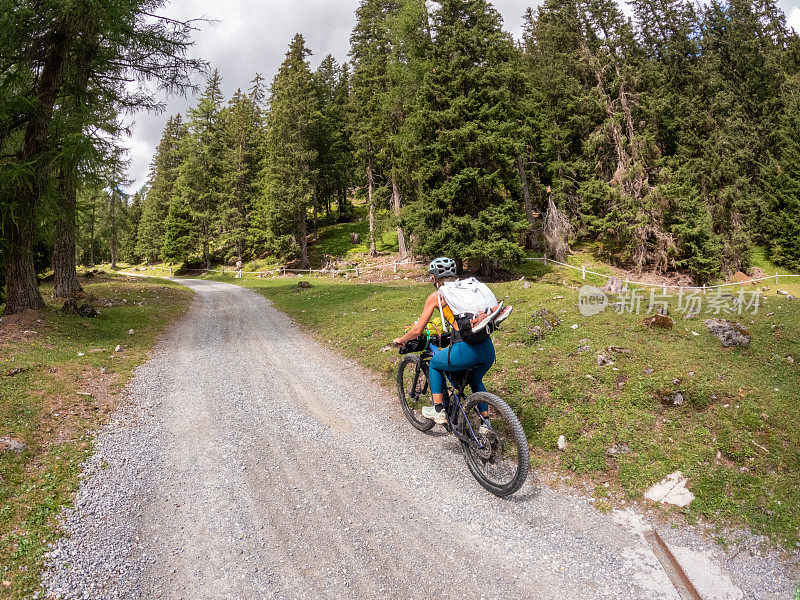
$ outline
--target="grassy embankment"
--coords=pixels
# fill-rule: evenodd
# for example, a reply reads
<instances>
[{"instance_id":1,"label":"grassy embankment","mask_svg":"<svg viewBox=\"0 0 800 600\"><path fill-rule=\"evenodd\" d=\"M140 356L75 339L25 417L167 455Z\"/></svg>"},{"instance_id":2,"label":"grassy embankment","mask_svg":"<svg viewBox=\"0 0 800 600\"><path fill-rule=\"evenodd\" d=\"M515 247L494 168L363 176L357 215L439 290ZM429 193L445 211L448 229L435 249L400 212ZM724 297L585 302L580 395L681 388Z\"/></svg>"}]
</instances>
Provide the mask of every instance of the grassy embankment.
<instances>
[{"instance_id":1,"label":"grassy embankment","mask_svg":"<svg viewBox=\"0 0 800 600\"><path fill-rule=\"evenodd\" d=\"M487 377L487 386L510 402L521 418L532 447L533 463L587 489L601 511L640 498L648 486L677 469L687 475L696 500L686 509L671 509L692 521L702 517L718 525L748 526L791 551L800 541L800 303L775 294L778 287L800 297L800 283L766 282L765 303L756 314L729 315L750 329L753 340L748 348L723 350L719 341L707 332L703 324L712 294L707 295L699 318L686 320L677 308L677 296L669 301L676 326L671 330L645 328L641 323L649 302L649 289L643 289L642 314L607 312L585 317L578 312L578 288L586 282L602 286L603 280L591 277L582 282L580 272L545 267L539 263L526 263L519 270L526 280L492 285L498 296L515 307L514 315L494 338L499 358ZM417 316L431 287L417 278L372 284L303 276L313 288L296 290L298 277L237 281L256 290L316 335L346 355L385 375L387 384L393 385L397 353L387 345ZM532 338L533 313L544 307L558 315L564 322L543 340ZM596 353L612 345L631 352L606 352L615 364L598 367ZM585 263L604 273L611 269L584 255L571 258L573 264ZM679 406L666 406L661 399L680 390L685 401ZM631 452L612 458L605 451L614 444L626 444ZM753 262L769 273L781 272L757 253ZM556 440L563 434L568 444L565 452L556 451ZM591 351L577 352L582 345L591 345Z\"/></svg>"},{"instance_id":2,"label":"grassy embankment","mask_svg":"<svg viewBox=\"0 0 800 600\"><path fill-rule=\"evenodd\" d=\"M175 283L159 280L126 278L103 274L82 281L85 291L95 297L100 317L84 318L58 311L60 304L49 301L53 286L42 285L42 295L49 300L46 309L0 320L0 437L10 437L28 446L22 453L0 450L0 598L29 598L39 585L42 556L48 544L60 536L56 516L72 500L82 463L92 450L91 432L119 403L122 391L134 368L146 359L158 336L173 318L183 313L193 294Z\"/></svg>"}]
</instances>

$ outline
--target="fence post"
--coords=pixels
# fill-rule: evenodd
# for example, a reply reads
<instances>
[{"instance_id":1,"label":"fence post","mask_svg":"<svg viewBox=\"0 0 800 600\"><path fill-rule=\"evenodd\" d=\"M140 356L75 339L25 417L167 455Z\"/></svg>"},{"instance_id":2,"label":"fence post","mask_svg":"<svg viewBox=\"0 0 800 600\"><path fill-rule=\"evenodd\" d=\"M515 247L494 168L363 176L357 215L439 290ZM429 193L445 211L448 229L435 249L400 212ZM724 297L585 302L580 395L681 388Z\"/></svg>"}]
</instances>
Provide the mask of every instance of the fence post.
<instances>
[{"instance_id":1,"label":"fence post","mask_svg":"<svg viewBox=\"0 0 800 600\"><path fill-rule=\"evenodd\" d=\"M170 275L174 274L173 273L173 267L170 267Z\"/></svg>"},{"instance_id":2,"label":"fence post","mask_svg":"<svg viewBox=\"0 0 800 600\"><path fill-rule=\"evenodd\" d=\"M662 291L665 296L667 293L667 291L666 284L663 284Z\"/></svg>"},{"instance_id":3,"label":"fence post","mask_svg":"<svg viewBox=\"0 0 800 600\"><path fill-rule=\"evenodd\" d=\"M778 272L776 272L775 277L776 284L777 286L779 282L778 277Z\"/></svg>"},{"instance_id":4,"label":"fence post","mask_svg":"<svg viewBox=\"0 0 800 600\"><path fill-rule=\"evenodd\" d=\"M582 275L582 279L586 280L586 272L585 265L583 264L581 265Z\"/></svg>"},{"instance_id":5,"label":"fence post","mask_svg":"<svg viewBox=\"0 0 800 600\"><path fill-rule=\"evenodd\" d=\"M281 269L281 272L282 276L285 276L285 271L286 273L285 267Z\"/></svg>"},{"instance_id":6,"label":"fence post","mask_svg":"<svg viewBox=\"0 0 800 600\"><path fill-rule=\"evenodd\" d=\"M627 292L628 286L629 281L628 283L627 277L624 281L624 285L623 290Z\"/></svg>"},{"instance_id":7,"label":"fence post","mask_svg":"<svg viewBox=\"0 0 800 600\"><path fill-rule=\"evenodd\" d=\"M221 268L221 275L223 278L225 274L224 267L223 265Z\"/></svg>"},{"instance_id":8,"label":"fence post","mask_svg":"<svg viewBox=\"0 0 800 600\"><path fill-rule=\"evenodd\" d=\"M358 277L360 276L359 272L359 268L357 264L355 268L356 277Z\"/></svg>"},{"instance_id":9,"label":"fence post","mask_svg":"<svg viewBox=\"0 0 800 600\"><path fill-rule=\"evenodd\" d=\"M544 258L543 264L546 266L547 264L547 257L545 253Z\"/></svg>"},{"instance_id":10,"label":"fence post","mask_svg":"<svg viewBox=\"0 0 800 600\"><path fill-rule=\"evenodd\" d=\"M705 296L706 292L706 286L707 285L703 284L703 293Z\"/></svg>"},{"instance_id":11,"label":"fence post","mask_svg":"<svg viewBox=\"0 0 800 600\"><path fill-rule=\"evenodd\" d=\"M393 264L393 271L396 275L397 271L397 262L396 260Z\"/></svg>"}]
</instances>

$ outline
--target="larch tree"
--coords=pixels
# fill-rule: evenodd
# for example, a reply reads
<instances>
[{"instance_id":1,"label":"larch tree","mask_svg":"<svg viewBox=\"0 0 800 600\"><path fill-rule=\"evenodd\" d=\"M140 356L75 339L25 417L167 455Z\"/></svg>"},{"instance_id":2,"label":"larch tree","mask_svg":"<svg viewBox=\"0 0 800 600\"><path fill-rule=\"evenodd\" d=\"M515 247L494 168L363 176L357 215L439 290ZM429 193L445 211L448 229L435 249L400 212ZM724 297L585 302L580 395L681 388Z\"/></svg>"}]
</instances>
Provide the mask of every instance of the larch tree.
<instances>
[{"instance_id":1,"label":"larch tree","mask_svg":"<svg viewBox=\"0 0 800 600\"><path fill-rule=\"evenodd\" d=\"M185 57L192 25L156 16L163 0L99 3L82 1L66 3L53 1L39 2L25 0L16 4L14 11L3 11L0 55L11 58L3 70L3 78L10 77L14 85L2 86L2 137L20 135L19 152L3 166L8 178L4 183L1 203L8 209L1 212L8 217L4 232L6 237L7 297L5 312L11 314L27 308L40 308L43 304L38 288L33 258L33 241L39 212L59 157L53 134L54 109L68 106L67 95L81 97L87 85L122 110L159 107L154 94L157 89L170 92L191 87L188 74L203 63ZM152 94L122 84L128 79L151 82ZM72 167L61 159L65 182ZM83 62L70 60L80 56ZM105 110L108 102L99 103Z\"/></svg>"}]
</instances>

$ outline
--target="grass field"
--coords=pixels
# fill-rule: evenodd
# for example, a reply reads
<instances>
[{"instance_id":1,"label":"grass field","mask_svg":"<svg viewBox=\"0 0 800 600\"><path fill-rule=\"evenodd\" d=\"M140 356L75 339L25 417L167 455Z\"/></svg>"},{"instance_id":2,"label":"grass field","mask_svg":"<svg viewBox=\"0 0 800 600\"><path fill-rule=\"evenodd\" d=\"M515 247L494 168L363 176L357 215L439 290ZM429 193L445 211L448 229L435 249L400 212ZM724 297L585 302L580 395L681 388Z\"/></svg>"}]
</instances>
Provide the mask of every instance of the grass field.
<instances>
[{"instance_id":1,"label":"grass field","mask_svg":"<svg viewBox=\"0 0 800 600\"><path fill-rule=\"evenodd\" d=\"M578 310L578 288L585 283L602 284L602 280L582 282L580 273L529 263L524 266L525 280L492 285L498 296L516 307L513 316L495 337L498 360L486 379L488 388L508 400L520 416L532 446L534 464L563 475L595 496L600 508L639 500L647 487L677 469L687 475L696 500L686 509L672 509L691 521L701 518L718 525L747 526L790 551L800 543L800 352L800 301L776 295L777 287L800 297L800 284L770 285L756 314L726 315L743 323L753 333L750 347L724 350L718 340L707 332L702 319L717 315L701 313L699 319L684 319L674 296L669 301L676 326L672 330L648 329L641 324L649 301L649 291L642 292L641 314L611 310L585 317ZM379 284L304 277L311 289L297 289L298 277L237 281L259 292L325 342L384 376L392 386L398 354L388 345L417 317L431 286L408 279ZM543 341L532 338L533 314L543 307L558 315L562 321ZM626 444L631 452L612 458L605 451L614 444ZM679 391L684 399L680 406L667 406L662 400ZM615 364L598 366L597 351L603 351ZM722 303L710 293L703 298L709 310ZM565 453L555 449L560 434L568 440ZM605 351L610 345L624 350ZM592 350L577 351L588 344Z\"/></svg>"},{"instance_id":2,"label":"grass field","mask_svg":"<svg viewBox=\"0 0 800 600\"><path fill-rule=\"evenodd\" d=\"M81 282L101 314L96 319L61 313L53 302L39 312L4 318L0 323L0 435L22 442L28 447L21 453L0 450L0 598L31 598L39 583L42 557L48 546L59 534L56 515L71 501L83 460L92 452L91 431L119 404L122 391L134 368L145 360L159 335L170 321L186 309L193 293L177 284L160 280L126 278L101 274ZM48 299L53 288L42 286L42 295Z\"/></svg>"}]
</instances>

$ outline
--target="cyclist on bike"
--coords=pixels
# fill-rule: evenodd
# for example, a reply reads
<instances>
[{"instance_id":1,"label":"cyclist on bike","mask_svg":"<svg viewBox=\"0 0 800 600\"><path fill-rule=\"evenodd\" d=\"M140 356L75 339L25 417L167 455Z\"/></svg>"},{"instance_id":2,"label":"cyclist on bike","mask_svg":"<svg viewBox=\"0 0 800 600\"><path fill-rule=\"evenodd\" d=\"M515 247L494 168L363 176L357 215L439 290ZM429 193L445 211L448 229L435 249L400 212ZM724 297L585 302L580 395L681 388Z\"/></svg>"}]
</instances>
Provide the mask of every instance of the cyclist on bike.
<instances>
[{"instance_id":1,"label":"cyclist on bike","mask_svg":"<svg viewBox=\"0 0 800 600\"><path fill-rule=\"evenodd\" d=\"M490 337L479 343L468 343L462 340L456 318L448 305L442 286L455 283L456 279L456 263L452 258L438 257L430 263L428 272L436 289L427 298L421 315L414 325L402 336L393 340L394 344L400 346L422 334L436 309L440 310L443 322L447 321L453 329L451 347L435 354L430 360L429 381L434 405L422 409L423 416L443 425L447 420L443 407L443 395L445 387L445 372L472 369L470 383L473 393L486 390L482 380L495 360L495 350ZM498 304L478 315L474 322L473 330L480 329L483 322L493 322L497 325L510 314L512 307Z\"/></svg>"}]
</instances>

